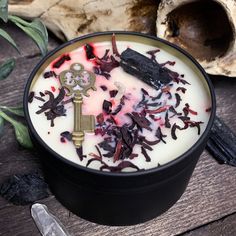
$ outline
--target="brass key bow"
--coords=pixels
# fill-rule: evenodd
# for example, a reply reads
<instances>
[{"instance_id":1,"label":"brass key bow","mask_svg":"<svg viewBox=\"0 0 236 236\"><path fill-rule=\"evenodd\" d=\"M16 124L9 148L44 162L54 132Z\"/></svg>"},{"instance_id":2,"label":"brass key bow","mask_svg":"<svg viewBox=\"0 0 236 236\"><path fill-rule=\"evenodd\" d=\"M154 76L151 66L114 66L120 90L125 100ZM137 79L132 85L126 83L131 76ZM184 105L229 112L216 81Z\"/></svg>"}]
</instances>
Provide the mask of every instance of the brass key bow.
<instances>
[{"instance_id":1,"label":"brass key bow","mask_svg":"<svg viewBox=\"0 0 236 236\"><path fill-rule=\"evenodd\" d=\"M83 99L82 95L87 96L88 98L89 94L86 92L90 89L96 90L95 85L94 87L96 77L94 73L84 70L84 66L79 63L75 63L71 65L69 70L62 71L59 76L61 84L64 88L68 90L67 95L68 96L74 95L73 99L74 107L74 130L72 133L72 139L74 144L77 148L81 147L82 143L84 140L84 132L94 132L95 126L95 119L93 115L82 115L82 109Z\"/></svg>"}]
</instances>

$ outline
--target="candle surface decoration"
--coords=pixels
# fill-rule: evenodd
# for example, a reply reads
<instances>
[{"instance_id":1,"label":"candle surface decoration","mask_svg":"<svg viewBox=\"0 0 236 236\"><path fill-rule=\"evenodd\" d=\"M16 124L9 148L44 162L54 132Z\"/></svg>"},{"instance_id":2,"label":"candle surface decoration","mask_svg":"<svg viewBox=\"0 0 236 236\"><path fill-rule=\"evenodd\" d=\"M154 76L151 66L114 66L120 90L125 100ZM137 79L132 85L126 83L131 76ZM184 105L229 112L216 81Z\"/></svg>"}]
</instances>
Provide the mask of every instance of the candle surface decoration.
<instances>
[{"instance_id":1,"label":"candle surface decoration","mask_svg":"<svg viewBox=\"0 0 236 236\"><path fill-rule=\"evenodd\" d=\"M98 170L115 172L132 171L154 168L172 161L187 151L195 144L206 128L211 112L211 100L209 92L197 73L174 54L159 48L139 42L122 41L116 40L113 34L111 41L89 43L63 55L51 62L32 85L28 100L30 118L36 131L43 141L53 150L61 156L77 164ZM83 140L80 145L75 145L75 123L83 134ZM81 108L80 115L75 115L75 97L79 94L81 101ZM92 88L84 93L82 88Z\"/></svg>"}]
</instances>

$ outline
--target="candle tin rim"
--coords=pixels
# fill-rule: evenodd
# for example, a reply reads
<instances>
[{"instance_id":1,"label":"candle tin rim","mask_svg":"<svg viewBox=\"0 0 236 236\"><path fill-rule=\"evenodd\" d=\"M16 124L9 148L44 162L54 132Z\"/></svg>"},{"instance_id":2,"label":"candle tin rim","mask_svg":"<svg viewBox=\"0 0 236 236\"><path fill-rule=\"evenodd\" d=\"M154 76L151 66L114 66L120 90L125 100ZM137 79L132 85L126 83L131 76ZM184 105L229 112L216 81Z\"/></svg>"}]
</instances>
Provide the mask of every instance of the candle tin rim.
<instances>
[{"instance_id":1,"label":"candle tin rim","mask_svg":"<svg viewBox=\"0 0 236 236\"><path fill-rule=\"evenodd\" d=\"M187 52L178 46L158 37L145 34L139 32L127 31L106 31L102 32L97 32L84 35L73 39L68 41L57 47L51 51L40 60L34 68L29 77L26 84L24 91L23 104L25 116L30 132L32 132L38 142L52 155L56 158L68 165L72 166L80 170L94 174L102 175L106 176L129 177L151 174L155 172L160 172L170 168L170 167L174 166L190 156L207 137L213 124L215 118L216 108L216 101L213 84L212 83L205 71L199 63ZM198 140L185 152L177 157L173 160L166 163L160 166L144 170L137 171L131 172L123 172L117 173L98 170L86 167L73 162L60 155L55 151L48 146L38 134L33 125L29 114L28 103L28 96L30 89L31 84L36 74L46 60L65 47L82 40L87 39L98 36L107 35L113 35L111 34L122 35L130 35L148 38L154 40L158 41L176 50L182 54L190 60L197 68L201 74L202 74L209 89L211 101L211 113L206 127L204 131Z\"/></svg>"}]
</instances>

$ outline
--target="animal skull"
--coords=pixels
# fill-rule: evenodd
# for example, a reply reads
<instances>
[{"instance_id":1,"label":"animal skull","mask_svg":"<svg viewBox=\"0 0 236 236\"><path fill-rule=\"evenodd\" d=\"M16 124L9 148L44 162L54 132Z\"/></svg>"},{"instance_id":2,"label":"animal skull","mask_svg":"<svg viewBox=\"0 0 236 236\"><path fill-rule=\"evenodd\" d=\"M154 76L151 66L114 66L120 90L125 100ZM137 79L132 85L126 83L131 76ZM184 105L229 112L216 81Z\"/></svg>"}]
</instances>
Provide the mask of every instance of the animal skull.
<instances>
[{"instance_id":1,"label":"animal skull","mask_svg":"<svg viewBox=\"0 0 236 236\"><path fill-rule=\"evenodd\" d=\"M122 30L143 32L154 35L166 39L184 48L196 58L209 74L219 74L229 76L236 76L236 42L235 38L236 34L236 0L160 0L141 0L42 0L9 0L9 13L28 19L39 17L51 31L59 38L63 40L67 40L92 32L112 30Z\"/></svg>"},{"instance_id":2,"label":"animal skull","mask_svg":"<svg viewBox=\"0 0 236 236\"><path fill-rule=\"evenodd\" d=\"M50 30L59 38L63 40L68 40L79 36L85 34L93 32L113 30L121 30L134 31L155 34L155 26L157 6L158 1L154 0L142 1L144 0L66 0L10 0L9 9L9 13L20 16L24 18L32 19L37 17L41 19Z\"/></svg>"}]
</instances>

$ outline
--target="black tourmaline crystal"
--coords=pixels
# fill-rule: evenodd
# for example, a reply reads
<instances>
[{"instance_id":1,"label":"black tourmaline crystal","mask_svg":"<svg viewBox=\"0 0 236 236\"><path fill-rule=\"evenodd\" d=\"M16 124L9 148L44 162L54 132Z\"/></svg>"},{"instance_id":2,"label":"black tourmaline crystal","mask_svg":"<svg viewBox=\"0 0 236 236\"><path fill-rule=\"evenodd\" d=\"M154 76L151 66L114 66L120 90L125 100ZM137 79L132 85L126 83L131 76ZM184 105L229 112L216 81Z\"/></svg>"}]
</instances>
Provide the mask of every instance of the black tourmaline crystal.
<instances>
[{"instance_id":1,"label":"black tourmaline crystal","mask_svg":"<svg viewBox=\"0 0 236 236\"><path fill-rule=\"evenodd\" d=\"M236 166L236 136L230 129L222 120L217 117L216 117L215 121L211 130L210 137L207 143L206 149L210 152L217 161L222 164L227 164L232 166Z\"/></svg>"},{"instance_id":2,"label":"black tourmaline crystal","mask_svg":"<svg viewBox=\"0 0 236 236\"><path fill-rule=\"evenodd\" d=\"M123 69L126 72L134 76L148 84L156 89L159 89L160 85L163 84L168 84L171 80L171 78L168 72L168 68L161 67L161 65L149 58L129 48L126 49L126 50L122 52L120 58L121 58L120 65Z\"/></svg>"}]
</instances>

